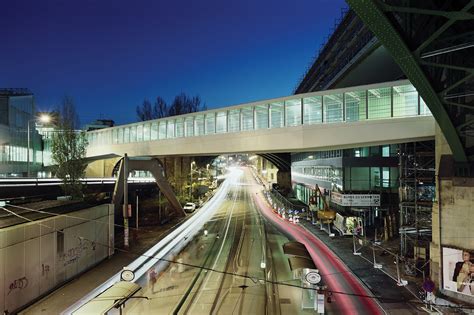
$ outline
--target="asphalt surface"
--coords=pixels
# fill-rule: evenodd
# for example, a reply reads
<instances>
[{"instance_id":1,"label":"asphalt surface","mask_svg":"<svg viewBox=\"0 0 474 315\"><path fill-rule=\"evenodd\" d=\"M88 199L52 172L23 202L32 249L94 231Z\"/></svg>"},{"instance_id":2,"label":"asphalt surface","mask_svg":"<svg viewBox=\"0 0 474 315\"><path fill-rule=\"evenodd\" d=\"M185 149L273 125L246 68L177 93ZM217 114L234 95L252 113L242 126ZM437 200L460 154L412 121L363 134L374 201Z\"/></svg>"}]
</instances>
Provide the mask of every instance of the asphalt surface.
<instances>
[{"instance_id":1,"label":"asphalt surface","mask_svg":"<svg viewBox=\"0 0 474 315\"><path fill-rule=\"evenodd\" d=\"M286 236L264 222L255 204L252 189L256 187L249 172L241 172L242 176L230 188L225 199L214 216L205 226L200 234L188 244L184 250L167 256L168 266L154 279L153 270L160 270L162 262L152 267L146 275L137 282L144 288L137 294L148 299L135 299L127 303L124 314L295 314L309 314L314 312L301 309L302 289L296 286L287 285L295 283L286 257L282 252L282 244L289 240Z\"/></svg>"}]
</instances>

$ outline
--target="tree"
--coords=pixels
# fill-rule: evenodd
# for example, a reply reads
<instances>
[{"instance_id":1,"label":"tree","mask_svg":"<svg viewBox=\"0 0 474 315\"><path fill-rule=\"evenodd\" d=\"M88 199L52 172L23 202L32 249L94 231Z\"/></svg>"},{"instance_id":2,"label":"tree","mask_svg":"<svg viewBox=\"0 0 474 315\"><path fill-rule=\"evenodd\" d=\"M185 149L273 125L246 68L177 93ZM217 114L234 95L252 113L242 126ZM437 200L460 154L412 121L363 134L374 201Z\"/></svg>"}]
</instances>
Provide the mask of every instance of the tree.
<instances>
[{"instance_id":1,"label":"tree","mask_svg":"<svg viewBox=\"0 0 474 315\"><path fill-rule=\"evenodd\" d=\"M156 99L153 109L153 119L157 119L167 117L168 115L168 106L164 99L159 96Z\"/></svg>"},{"instance_id":2,"label":"tree","mask_svg":"<svg viewBox=\"0 0 474 315\"><path fill-rule=\"evenodd\" d=\"M199 96L189 97L184 93L180 93L182 94L177 95L170 106L166 102L162 97L158 96L155 101L153 108L149 100L145 99L141 106L136 106L136 111L139 121L143 121L162 118L170 116L180 115L200 111L207 109L205 105L201 104L201 100Z\"/></svg>"},{"instance_id":3,"label":"tree","mask_svg":"<svg viewBox=\"0 0 474 315\"><path fill-rule=\"evenodd\" d=\"M58 131L53 134L52 141L52 159L55 165L54 169L57 177L62 180L62 187L65 194L70 195L75 199L82 197L82 192L83 188L80 179L84 177L87 164L85 162L86 148L88 143L84 131L77 131L79 124L79 119L75 109L74 101L71 97L65 96L59 109Z\"/></svg>"},{"instance_id":4,"label":"tree","mask_svg":"<svg viewBox=\"0 0 474 315\"><path fill-rule=\"evenodd\" d=\"M153 116L153 112L151 104L149 100L145 99L142 104L141 106L137 106L136 108L136 112L138 117L140 121L144 121L148 120L155 119Z\"/></svg>"},{"instance_id":5,"label":"tree","mask_svg":"<svg viewBox=\"0 0 474 315\"><path fill-rule=\"evenodd\" d=\"M206 108L205 104L201 104L201 100L199 96L189 97L184 93L181 93L175 97L175 98L168 111L168 116L172 116L185 114L205 110Z\"/></svg>"}]
</instances>

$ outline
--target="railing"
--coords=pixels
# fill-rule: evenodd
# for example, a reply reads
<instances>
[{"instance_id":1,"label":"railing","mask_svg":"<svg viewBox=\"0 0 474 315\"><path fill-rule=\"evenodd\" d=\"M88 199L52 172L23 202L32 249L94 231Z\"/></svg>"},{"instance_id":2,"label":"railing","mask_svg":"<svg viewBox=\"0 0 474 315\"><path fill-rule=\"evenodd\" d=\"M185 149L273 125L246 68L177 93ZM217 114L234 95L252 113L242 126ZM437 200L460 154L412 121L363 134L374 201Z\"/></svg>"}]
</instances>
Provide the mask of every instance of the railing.
<instances>
[{"instance_id":1,"label":"railing","mask_svg":"<svg viewBox=\"0 0 474 315\"><path fill-rule=\"evenodd\" d=\"M87 132L90 146L110 145L209 135L241 132L308 125L332 123L350 123L360 121L431 115L430 111L415 89L407 80L379 84L309 93L268 100L212 110L142 122Z\"/></svg>"},{"instance_id":2,"label":"railing","mask_svg":"<svg viewBox=\"0 0 474 315\"><path fill-rule=\"evenodd\" d=\"M62 184L62 180L55 178L24 178L12 179L14 178L2 179L0 177L0 187L20 187L54 186ZM84 184L90 185L105 184L115 184L117 178L87 178L79 180ZM156 179L152 178L130 177L128 179L128 183L154 183Z\"/></svg>"}]
</instances>

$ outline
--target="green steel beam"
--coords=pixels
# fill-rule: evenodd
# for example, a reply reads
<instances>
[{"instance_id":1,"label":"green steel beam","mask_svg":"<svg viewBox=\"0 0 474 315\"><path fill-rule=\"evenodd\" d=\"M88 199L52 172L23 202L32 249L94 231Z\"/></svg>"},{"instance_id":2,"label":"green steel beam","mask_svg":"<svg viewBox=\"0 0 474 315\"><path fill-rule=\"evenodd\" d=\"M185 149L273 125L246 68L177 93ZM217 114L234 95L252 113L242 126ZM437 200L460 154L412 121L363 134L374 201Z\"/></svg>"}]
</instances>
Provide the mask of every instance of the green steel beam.
<instances>
[{"instance_id":1,"label":"green steel beam","mask_svg":"<svg viewBox=\"0 0 474 315\"><path fill-rule=\"evenodd\" d=\"M459 162L467 162L467 157L462 142L439 97L431 85L418 63L416 58L409 49L400 35L382 11L377 5L374 0L346 0L349 5L391 54L394 59L425 101L441 129L452 150L454 159Z\"/></svg>"}]
</instances>

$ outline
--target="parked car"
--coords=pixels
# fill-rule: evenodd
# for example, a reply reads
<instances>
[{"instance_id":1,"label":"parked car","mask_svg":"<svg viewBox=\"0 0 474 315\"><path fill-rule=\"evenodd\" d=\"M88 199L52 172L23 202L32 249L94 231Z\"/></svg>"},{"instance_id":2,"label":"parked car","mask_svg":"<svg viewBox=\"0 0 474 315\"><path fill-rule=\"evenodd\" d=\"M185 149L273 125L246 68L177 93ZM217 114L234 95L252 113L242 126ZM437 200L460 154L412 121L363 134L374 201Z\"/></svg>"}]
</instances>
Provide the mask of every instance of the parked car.
<instances>
[{"instance_id":1,"label":"parked car","mask_svg":"<svg viewBox=\"0 0 474 315\"><path fill-rule=\"evenodd\" d=\"M183 208L185 212L191 213L195 211L196 207L196 204L189 202L185 204Z\"/></svg>"}]
</instances>

